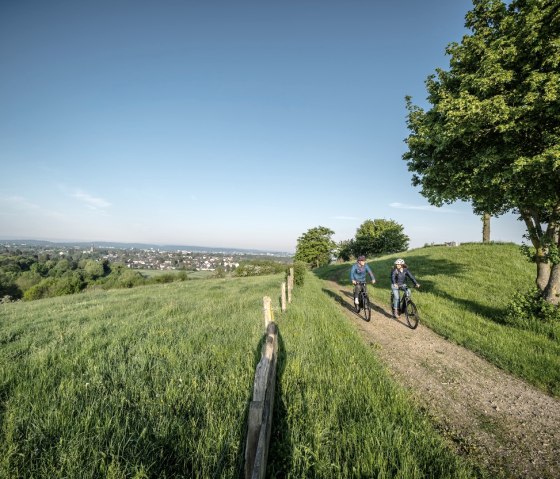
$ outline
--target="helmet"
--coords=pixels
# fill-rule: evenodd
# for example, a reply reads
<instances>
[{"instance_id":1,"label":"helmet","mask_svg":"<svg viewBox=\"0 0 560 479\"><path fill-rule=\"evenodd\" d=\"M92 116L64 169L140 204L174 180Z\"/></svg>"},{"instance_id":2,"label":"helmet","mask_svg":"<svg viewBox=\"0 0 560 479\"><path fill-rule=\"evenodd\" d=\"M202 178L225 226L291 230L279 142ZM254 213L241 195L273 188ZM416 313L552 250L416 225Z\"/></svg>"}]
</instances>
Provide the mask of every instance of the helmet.
<instances>
[{"instance_id":1,"label":"helmet","mask_svg":"<svg viewBox=\"0 0 560 479\"><path fill-rule=\"evenodd\" d=\"M366 259L367 258L363 255L359 255L361 256L358 256L357 261L365 261Z\"/></svg>"},{"instance_id":2,"label":"helmet","mask_svg":"<svg viewBox=\"0 0 560 479\"><path fill-rule=\"evenodd\" d=\"M404 260L399 258L400 259L398 259L393 263L396 265L404 265L405 263L405 261Z\"/></svg>"}]
</instances>

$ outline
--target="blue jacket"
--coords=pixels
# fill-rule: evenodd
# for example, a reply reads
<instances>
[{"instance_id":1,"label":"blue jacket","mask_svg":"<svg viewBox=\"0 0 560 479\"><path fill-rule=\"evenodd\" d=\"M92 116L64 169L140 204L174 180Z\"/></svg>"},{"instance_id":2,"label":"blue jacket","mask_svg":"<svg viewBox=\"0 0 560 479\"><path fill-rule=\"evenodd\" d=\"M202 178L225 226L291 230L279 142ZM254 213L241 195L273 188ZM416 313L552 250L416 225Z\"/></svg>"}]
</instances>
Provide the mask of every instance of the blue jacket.
<instances>
[{"instance_id":1,"label":"blue jacket","mask_svg":"<svg viewBox=\"0 0 560 479\"><path fill-rule=\"evenodd\" d=\"M350 281L366 282L366 272L370 275L372 280L376 280L369 266L365 263L363 267L358 263L355 263L352 267L350 274Z\"/></svg>"},{"instance_id":2,"label":"blue jacket","mask_svg":"<svg viewBox=\"0 0 560 479\"><path fill-rule=\"evenodd\" d=\"M391 275L391 285L396 284L399 286L401 286L406 283L406 277L410 278L416 287L418 283L414 276L410 272L407 268L403 268L400 272L397 268L393 268Z\"/></svg>"}]
</instances>

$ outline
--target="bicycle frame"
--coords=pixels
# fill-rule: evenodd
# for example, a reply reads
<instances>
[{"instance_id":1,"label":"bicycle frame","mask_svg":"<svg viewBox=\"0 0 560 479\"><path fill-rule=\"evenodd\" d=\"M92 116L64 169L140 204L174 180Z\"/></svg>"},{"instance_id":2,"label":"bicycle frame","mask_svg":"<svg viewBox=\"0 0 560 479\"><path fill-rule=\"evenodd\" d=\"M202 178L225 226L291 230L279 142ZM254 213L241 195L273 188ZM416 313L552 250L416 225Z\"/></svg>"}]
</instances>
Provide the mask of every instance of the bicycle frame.
<instances>
[{"instance_id":1,"label":"bicycle frame","mask_svg":"<svg viewBox=\"0 0 560 479\"><path fill-rule=\"evenodd\" d=\"M399 309L402 313L406 309L407 303L411 298L411 292L409 287L405 284L401 286L398 289L403 291L403 294L399 301Z\"/></svg>"},{"instance_id":2,"label":"bicycle frame","mask_svg":"<svg viewBox=\"0 0 560 479\"><path fill-rule=\"evenodd\" d=\"M398 312L405 314L407 322L412 329L416 328L419 320L418 313L416 306L411 298L411 292L407 285L403 284L398 289L403 291L403 296L399 299L398 308ZM391 307L393 307L393 298L391 298ZM390 293L393 295L393 291Z\"/></svg>"},{"instance_id":3,"label":"bicycle frame","mask_svg":"<svg viewBox=\"0 0 560 479\"><path fill-rule=\"evenodd\" d=\"M362 310L363 310L364 317L366 321L369 321L371 317L371 305L368 294L367 289L367 282L358 282L357 285L359 285L358 298L358 304L354 306L357 314Z\"/></svg>"},{"instance_id":4,"label":"bicycle frame","mask_svg":"<svg viewBox=\"0 0 560 479\"><path fill-rule=\"evenodd\" d=\"M363 300L362 302L363 295L367 296L369 300L369 298L367 290L367 283L365 282L358 282L358 284L360 287L360 289L358 293L358 297L360 301L360 306L364 305L363 304Z\"/></svg>"}]
</instances>

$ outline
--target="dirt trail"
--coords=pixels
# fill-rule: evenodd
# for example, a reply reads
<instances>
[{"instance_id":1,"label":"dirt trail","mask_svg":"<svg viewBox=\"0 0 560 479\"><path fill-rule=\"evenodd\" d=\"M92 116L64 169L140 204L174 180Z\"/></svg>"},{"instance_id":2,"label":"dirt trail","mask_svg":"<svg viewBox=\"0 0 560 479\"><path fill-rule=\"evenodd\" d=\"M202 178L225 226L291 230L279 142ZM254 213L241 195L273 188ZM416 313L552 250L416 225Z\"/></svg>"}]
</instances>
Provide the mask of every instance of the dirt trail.
<instances>
[{"instance_id":1,"label":"dirt trail","mask_svg":"<svg viewBox=\"0 0 560 479\"><path fill-rule=\"evenodd\" d=\"M476 461L494 477L517 478L560 478L560 401L553 398L490 364L473 353L446 340L421 324L414 330L409 329L404 318L392 319L388 311L376 306L370 322L366 322L353 312L351 290L331 281L324 281L330 296L340 303L349 318L383 361L396 380L407 387L448 438L452 439L459 452Z\"/></svg>"}]
</instances>

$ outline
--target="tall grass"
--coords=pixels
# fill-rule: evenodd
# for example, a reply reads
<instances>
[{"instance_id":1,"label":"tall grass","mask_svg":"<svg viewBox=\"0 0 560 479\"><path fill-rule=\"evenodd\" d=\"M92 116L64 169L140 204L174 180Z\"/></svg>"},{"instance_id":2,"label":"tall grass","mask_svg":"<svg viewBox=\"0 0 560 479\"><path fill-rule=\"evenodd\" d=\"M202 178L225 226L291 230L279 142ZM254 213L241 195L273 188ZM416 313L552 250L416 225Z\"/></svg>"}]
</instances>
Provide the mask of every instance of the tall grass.
<instances>
[{"instance_id":1,"label":"tall grass","mask_svg":"<svg viewBox=\"0 0 560 479\"><path fill-rule=\"evenodd\" d=\"M277 391L274 414L274 426L270 448L268 473L270 477L305 478L423 478L427 477L450 478L474 477L475 473L448 449L426 419L421 415L408 396L389 379L385 371L334 302L327 299L318 280L312 276L306 279L303 289L295 289L294 301L280 322L280 352Z\"/></svg>"},{"instance_id":2,"label":"tall grass","mask_svg":"<svg viewBox=\"0 0 560 479\"><path fill-rule=\"evenodd\" d=\"M27 303L8 304L0 306L0 478L49 478L236 477L241 469L247 405L251 395L255 364L259 359L263 327L262 296L276 294L282 276L272 277L188 282L107 292L97 291Z\"/></svg>"},{"instance_id":3,"label":"tall grass","mask_svg":"<svg viewBox=\"0 0 560 479\"><path fill-rule=\"evenodd\" d=\"M0 478L140 478L241 477L247 409L252 393L253 379L263 337L262 295L277 297L282 276L177 283L115 291L91 291L84 294L1 306L0 315ZM402 391L395 386L332 301L326 300L318 280L310 276L296 291L288 312L276 315L280 326L280 355L273 435L269 455L268 477L403 477L472 477L475 473L450 451Z\"/></svg>"},{"instance_id":4,"label":"tall grass","mask_svg":"<svg viewBox=\"0 0 560 479\"><path fill-rule=\"evenodd\" d=\"M560 396L560 324L551 325L540 332L522 329L505 323L506 308L516 290L524 292L533 286L536 269L520 252L519 247L513 244L465 244L458 247L435 247L423 248L396 255L385 256L369 262L377 279L377 285L369 290L376 303L389 310L390 282L390 272L395 258L403 256L411 270L421 284L421 289L413 291L413 297L419 309L421 322L443 336L470 349L505 370L556 396ZM342 284L349 284L349 264L332 266L322 269L317 273L324 278L335 278Z\"/></svg>"}]
</instances>

